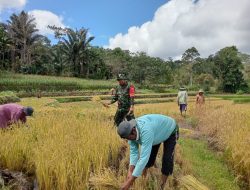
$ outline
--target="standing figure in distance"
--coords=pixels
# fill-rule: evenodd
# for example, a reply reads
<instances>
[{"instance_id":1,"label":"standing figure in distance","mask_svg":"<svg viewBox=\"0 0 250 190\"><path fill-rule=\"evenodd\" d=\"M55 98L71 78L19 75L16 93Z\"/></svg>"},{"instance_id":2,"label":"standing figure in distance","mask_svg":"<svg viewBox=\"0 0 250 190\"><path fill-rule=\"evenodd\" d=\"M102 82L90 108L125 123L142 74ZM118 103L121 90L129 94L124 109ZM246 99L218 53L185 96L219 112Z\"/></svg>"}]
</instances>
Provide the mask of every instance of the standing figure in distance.
<instances>
[{"instance_id":1,"label":"standing figure in distance","mask_svg":"<svg viewBox=\"0 0 250 190\"><path fill-rule=\"evenodd\" d=\"M181 87L179 90L177 98L177 103L179 107L181 115L183 115L183 113L184 111L186 116L187 105L188 95L188 94L185 87Z\"/></svg>"},{"instance_id":2,"label":"standing figure in distance","mask_svg":"<svg viewBox=\"0 0 250 190\"><path fill-rule=\"evenodd\" d=\"M198 92L198 94L196 96L196 105L201 105L205 104L205 99L204 92L201 88Z\"/></svg>"}]
</instances>

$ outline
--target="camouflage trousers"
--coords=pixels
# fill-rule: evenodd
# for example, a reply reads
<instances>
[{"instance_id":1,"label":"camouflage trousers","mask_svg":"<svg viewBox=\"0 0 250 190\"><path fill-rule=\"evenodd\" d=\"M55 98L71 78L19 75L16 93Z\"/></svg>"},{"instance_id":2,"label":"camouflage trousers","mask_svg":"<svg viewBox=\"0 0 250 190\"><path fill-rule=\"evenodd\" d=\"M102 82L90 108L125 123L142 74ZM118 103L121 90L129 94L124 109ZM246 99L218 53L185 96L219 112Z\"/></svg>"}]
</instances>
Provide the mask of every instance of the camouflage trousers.
<instances>
[{"instance_id":1,"label":"camouflage trousers","mask_svg":"<svg viewBox=\"0 0 250 190\"><path fill-rule=\"evenodd\" d=\"M129 109L117 109L116 113L114 117L114 122L116 126L117 126L123 121L126 119L128 121L132 119L135 119L134 113L132 112L129 114L128 115Z\"/></svg>"}]
</instances>

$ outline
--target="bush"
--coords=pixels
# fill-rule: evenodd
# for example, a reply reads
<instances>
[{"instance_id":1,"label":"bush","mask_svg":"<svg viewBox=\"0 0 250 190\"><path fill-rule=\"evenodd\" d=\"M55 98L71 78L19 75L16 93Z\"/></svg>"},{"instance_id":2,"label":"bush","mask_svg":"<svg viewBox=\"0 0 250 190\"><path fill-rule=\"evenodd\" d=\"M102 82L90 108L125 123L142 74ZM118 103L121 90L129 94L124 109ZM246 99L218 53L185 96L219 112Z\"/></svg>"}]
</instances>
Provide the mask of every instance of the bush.
<instances>
[{"instance_id":1,"label":"bush","mask_svg":"<svg viewBox=\"0 0 250 190\"><path fill-rule=\"evenodd\" d=\"M202 87L205 91L209 91L211 86L213 86L215 82L213 76L210 74L203 74L199 75L196 79L196 81L199 85L201 89Z\"/></svg>"},{"instance_id":2,"label":"bush","mask_svg":"<svg viewBox=\"0 0 250 190\"><path fill-rule=\"evenodd\" d=\"M243 90L239 90L235 93L238 95L240 95L244 94L244 91Z\"/></svg>"},{"instance_id":3,"label":"bush","mask_svg":"<svg viewBox=\"0 0 250 190\"><path fill-rule=\"evenodd\" d=\"M6 92L1 92L0 95L0 104L4 104L8 103L19 102L20 100L16 95L16 94L10 91L4 91Z\"/></svg>"}]
</instances>

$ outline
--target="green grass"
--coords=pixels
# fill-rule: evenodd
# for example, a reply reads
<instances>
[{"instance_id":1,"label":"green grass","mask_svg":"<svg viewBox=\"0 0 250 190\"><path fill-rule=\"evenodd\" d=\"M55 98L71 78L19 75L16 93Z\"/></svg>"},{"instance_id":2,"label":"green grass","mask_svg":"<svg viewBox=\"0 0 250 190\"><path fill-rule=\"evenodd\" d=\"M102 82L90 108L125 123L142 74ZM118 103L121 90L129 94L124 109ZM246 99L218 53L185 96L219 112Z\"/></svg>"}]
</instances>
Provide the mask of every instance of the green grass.
<instances>
[{"instance_id":1,"label":"green grass","mask_svg":"<svg viewBox=\"0 0 250 190\"><path fill-rule=\"evenodd\" d=\"M169 99L163 98L165 99L161 98L163 99L143 99L135 100L135 104L149 104L158 103L173 102L174 100L175 99L171 99L167 98Z\"/></svg>"},{"instance_id":2,"label":"green grass","mask_svg":"<svg viewBox=\"0 0 250 190\"><path fill-rule=\"evenodd\" d=\"M240 103L238 104L242 103L240 104L249 103L250 103L250 98L237 98L233 99L234 103Z\"/></svg>"},{"instance_id":3,"label":"green grass","mask_svg":"<svg viewBox=\"0 0 250 190\"><path fill-rule=\"evenodd\" d=\"M3 92L0 92L0 104L12 103L16 102L20 102L20 100L16 95L15 93L7 91Z\"/></svg>"},{"instance_id":4,"label":"green grass","mask_svg":"<svg viewBox=\"0 0 250 190\"><path fill-rule=\"evenodd\" d=\"M213 97L220 98L224 100L231 100L235 103L250 103L250 95L214 95L216 96L211 96Z\"/></svg>"},{"instance_id":5,"label":"green grass","mask_svg":"<svg viewBox=\"0 0 250 190\"><path fill-rule=\"evenodd\" d=\"M217 190L240 190L239 186L235 183L234 178L234 177L230 172L220 156L216 155L216 154L208 149L208 146L206 142L201 140L196 140L184 138L179 141L183 151L183 157L188 160L191 164L192 172L202 183L208 186L212 189Z\"/></svg>"},{"instance_id":6,"label":"green grass","mask_svg":"<svg viewBox=\"0 0 250 190\"><path fill-rule=\"evenodd\" d=\"M210 97L221 98L225 100L229 100L237 98L240 99L250 98L250 95L235 95L237 94L233 95L229 95L223 94L225 95L210 95Z\"/></svg>"},{"instance_id":7,"label":"green grass","mask_svg":"<svg viewBox=\"0 0 250 190\"><path fill-rule=\"evenodd\" d=\"M67 103L74 102L87 101L91 101L92 99L92 97L90 96L84 96L82 97L64 97L54 98L60 103ZM155 103L172 102L174 101L174 99L166 98L162 98L158 99L137 99L135 100L135 104L142 104ZM112 98L109 96L101 96L99 97L103 100L109 100Z\"/></svg>"},{"instance_id":8,"label":"green grass","mask_svg":"<svg viewBox=\"0 0 250 190\"><path fill-rule=\"evenodd\" d=\"M104 90L102 89L108 90L114 86L115 84L116 86L116 81L114 80L89 80L70 77L61 77L47 76L33 75L11 74L1 74L0 77L0 91L17 91L15 92L23 91L27 92L34 91L44 91L48 92L59 91L66 91L89 90Z\"/></svg>"},{"instance_id":9,"label":"green grass","mask_svg":"<svg viewBox=\"0 0 250 190\"><path fill-rule=\"evenodd\" d=\"M60 103L68 103L73 102L86 101L90 101L91 99L91 97L90 96L86 96L84 97L70 97L60 98L56 98L56 100Z\"/></svg>"}]
</instances>

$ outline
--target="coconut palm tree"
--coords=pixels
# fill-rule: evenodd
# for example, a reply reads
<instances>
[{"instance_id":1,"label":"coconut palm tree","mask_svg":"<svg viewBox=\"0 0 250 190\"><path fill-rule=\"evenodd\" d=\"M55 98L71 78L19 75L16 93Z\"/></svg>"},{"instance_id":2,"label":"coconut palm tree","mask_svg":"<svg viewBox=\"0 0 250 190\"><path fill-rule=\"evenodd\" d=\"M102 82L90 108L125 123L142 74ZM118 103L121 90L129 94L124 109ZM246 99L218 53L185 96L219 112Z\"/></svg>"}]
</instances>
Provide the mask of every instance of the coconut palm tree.
<instances>
[{"instance_id":1,"label":"coconut palm tree","mask_svg":"<svg viewBox=\"0 0 250 190\"><path fill-rule=\"evenodd\" d=\"M65 54L68 61L72 66L73 68L73 72L75 76L86 76L87 74L88 60L88 55L87 50L90 46L90 42L95 38L93 37L88 37L88 29L80 28L82 29L78 30L67 29L66 36L62 38L62 50Z\"/></svg>"},{"instance_id":2,"label":"coconut palm tree","mask_svg":"<svg viewBox=\"0 0 250 190\"><path fill-rule=\"evenodd\" d=\"M13 14L10 16L10 20L8 20L7 29L11 39L12 39L14 45L12 49L12 61L16 62L15 61L15 58L18 57L21 65L28 64L29 66L32 62L32 52L34 48L33 48L36 43L41 37L42 36L37 33L39 31L36 27L35 18L23 11L19 14Z\"/></svg>"},{"instance_id":3,"label":"coconut palm tree","mask_svg":"<svg viewBox=\"0 0 250 190\"><path fill-rule=\"evenodd\" d=\"M7 33L1 25L0 28L0 60L2 64L2 66L4 69L8 69L6 67L6 63L5 56L8 51L9 51L12 44L12 42L10 38L9 38Z\"/></svg>"}]
</instances>

